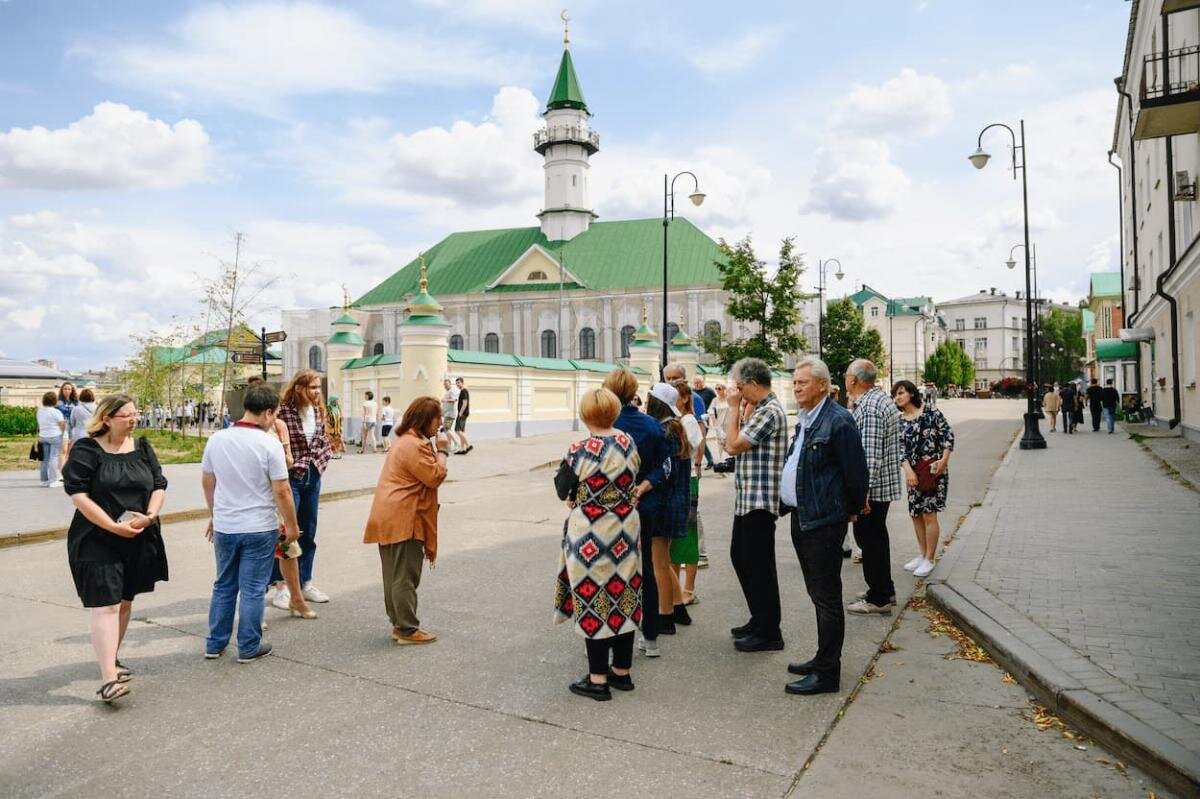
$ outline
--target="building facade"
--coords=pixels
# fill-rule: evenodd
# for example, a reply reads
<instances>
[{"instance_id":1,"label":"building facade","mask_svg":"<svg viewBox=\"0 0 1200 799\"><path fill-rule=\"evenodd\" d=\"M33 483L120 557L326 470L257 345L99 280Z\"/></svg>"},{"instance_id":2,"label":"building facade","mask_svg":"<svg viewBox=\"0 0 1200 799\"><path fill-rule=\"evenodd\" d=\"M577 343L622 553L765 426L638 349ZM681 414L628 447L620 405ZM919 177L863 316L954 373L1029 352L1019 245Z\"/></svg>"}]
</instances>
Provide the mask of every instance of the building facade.
<instances>
[{"instance_id":1,"label":"building facade","mask_svg":"<svg viewBox=\"0 0 1200 799\"><path fill-rule=\"evenodd\" d=\"M1200 171L1200 0L1135 0L1131 5L1123 68L1118 80L1112 150L1117 159L1121 216L1121 301L1124 326L1117 335L1135 346L1132 392L1153 410L1157 423L1180 428L1185 436L1200 440L1200 394L1197 389L1197 352L1200 346L1200 209L1196 182Z\"/></svg>"},{"instance_id":2,"label":"building facade","mask_svg":"<svg viewBox=\"0 0 1200 799\"><path fill-rule=\"evenodd\" d=\"M890 382L905 379L915 382L922 381L926 360L945 338L945 325L930 297L889 298L864 283L861 290L849 297L863 313L865 327L878 331L883 341L886 363L879 365L887 369Z\"/></svg>"},{"instance_id":3,"label":"building facade","mask_svg":"<svg viewBox=\"0 0 1200 799\"><path fill-rule=\"evenodd\" d=\"M988 390L992 384L1006 377L1023 377L1025 373L1025 339L1027 327L1025 300L1018 291L1013 297L1002 291L991 288L981 290L976 294L938 303L938 309L946 321L946 337L956 343L971 356L975 366L975 390Z\"/></svg>"},{"instance_id":4,"label":"building facade","mask_svg":"<svg viewBox=\"0 0 1200 799\"><path fill-rule=\"evenodd\" d=\"M1136 345L1119 339L1119 332L1124 325L1120 272L1103 272L1090 275L1087 307L1082 309L1083 319L1082 327L1086 345L1085 358L1087 378L1096 379L1104 386L1111 379L1115 388L1125 396L1135 396Z\"/></svg>"}]
</instances>

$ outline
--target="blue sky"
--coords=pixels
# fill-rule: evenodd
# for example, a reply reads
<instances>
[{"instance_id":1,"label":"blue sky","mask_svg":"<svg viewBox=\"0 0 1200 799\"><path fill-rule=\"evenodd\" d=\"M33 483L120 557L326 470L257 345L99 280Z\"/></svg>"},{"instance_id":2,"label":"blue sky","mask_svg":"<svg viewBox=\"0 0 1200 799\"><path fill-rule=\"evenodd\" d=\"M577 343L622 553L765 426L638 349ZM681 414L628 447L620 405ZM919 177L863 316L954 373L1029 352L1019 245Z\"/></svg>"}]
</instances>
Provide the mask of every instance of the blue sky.
<instances>
[{"instance_id":1,"label":"blue sky","mask_svg":"<svg viewBox=\"0 0 1200 799\"><path fill-rule=\"evenodd\" d=\"M339 303L342 283L356 296L453 230L533 224L542 203L540 159L529 146L561 52L561 3L428 0L388 3L106 3L0 0L0 351L12 358L55 358L66 368L103 367L124 360L131 335L198 314L196 280L214 274L217 257L231 257L233 231L247 233L247 257L281 278L255 319L273 327L280 309ZM986 139L995 161L980 174L966 160L984 123L1026 119L1030 150L1030 198L1043 287L1060 300L1084 295L1088 271L1117 268L1115 173L1107 162L1129 4L883 0L859 3L586 2L570 6L572 53L603 149L592 160L592 205L607 220L660 214L661 176L666 170L695 170L710 200L688 215L714 236L752 237L768 261L782 236L793 235L811 259L838 256L848 275L844 289L866 282L888 294L947 299L990 286L1017 289L1017 276L1001 266L1020 235L1020 195L999 133Z\"/></svg>"}]
</instances>

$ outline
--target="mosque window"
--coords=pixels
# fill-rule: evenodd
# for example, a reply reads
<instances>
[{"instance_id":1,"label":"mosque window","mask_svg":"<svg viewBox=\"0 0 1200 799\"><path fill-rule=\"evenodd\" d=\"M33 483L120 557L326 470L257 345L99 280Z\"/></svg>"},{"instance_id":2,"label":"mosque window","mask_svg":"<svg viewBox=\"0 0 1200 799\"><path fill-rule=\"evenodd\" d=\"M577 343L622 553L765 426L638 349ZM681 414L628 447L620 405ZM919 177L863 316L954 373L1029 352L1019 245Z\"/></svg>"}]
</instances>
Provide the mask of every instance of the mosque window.
<instances>
[{"instance_id":1,"label":"mosque window","mask_svg":"<svg viewBox=\"0 0 1200 799\"><path fill-rule=\"evenodd\" d=\"M666 331L667 340L671 341L679 331L679 325L673 322L669 322L667 326Z\"/></svg>"},{"instance_id":2,"label":"mosque window","mask_svg":"<svg viewBox=\"0 0 1200 799\"><path fill-rule=\"evenodd\" d=\"M484 339L484 351L488 353L499 353L499 336L495 333L487 333Z\"/></svg>"},{"instance_id":3,"label":"mosque window","mask_svg":"<svg viewBox=\"0 0 1200 799\"><path fill-rule=\"evenodd\" d=\"M456 334L450 337L449 344L449 349L460 351L464 349L464 339L462 335Z\"/></svg>"},{"instance_id":4,"label":"mosque window","mask_svg":"<svg viewBox=\"0 0 1200 799\"><path fill-rule=\"evenodd\" d=\"M530 281L541 280L547 280L548 278L546 272L542 270L534 270L529 273L526 279Z\"/></svg>"},{"instance_id":5,"label":"mosque window","mask_svg":"<svg viewBox=\"0 0 1200 799\"><path fill-rule=\"evenodd\" d=\"M380 342L376 342L373 347L373 355L382 355L384 352L384 345Z\"/></svg>"},{"instance_id":6,"label":"mosque window","mask_svg":"<svg viewBox=\"0 0 1200 799\"><path fill-rule=\"evenodd\" d=\"M630 324L622 327L620 332L621 338L621 358L627 358L630 356L630 347L636 328Z\"/></svg>"},{"instance_id":7,"label":"mosque window","mask_svg":"<svg viewBox=\"0 0 1200 799\"><path fill-rule=\"evenodd\" d=\"M542 330L541 337L541 357L548 358L553 358L557 357L557 349L556 334L554 330Z\"/></svg>"},{"instance_id":8,"label":"mosque window","mask_svg":"<svg viewBox=\"0 0 1200 799\"><path fill-rule=\"evenodd\" d=\"M322 366L322 351L319 345L314 344L309 348L308 355L308 360L309 368L318 371L323 371Z\"/></svg>"},{"instance_id":9,"label":"mosque window","mask_svg":"<svg viewBox=\"0 0 1200 799\"><path fill-rule=\"evenodd\" d=\"M579 359L594 359L596 356L595 346L596 342L595 335L595 331L589 327L585 327L580 330L579 337Z\"/></svg>"}]
</instances>

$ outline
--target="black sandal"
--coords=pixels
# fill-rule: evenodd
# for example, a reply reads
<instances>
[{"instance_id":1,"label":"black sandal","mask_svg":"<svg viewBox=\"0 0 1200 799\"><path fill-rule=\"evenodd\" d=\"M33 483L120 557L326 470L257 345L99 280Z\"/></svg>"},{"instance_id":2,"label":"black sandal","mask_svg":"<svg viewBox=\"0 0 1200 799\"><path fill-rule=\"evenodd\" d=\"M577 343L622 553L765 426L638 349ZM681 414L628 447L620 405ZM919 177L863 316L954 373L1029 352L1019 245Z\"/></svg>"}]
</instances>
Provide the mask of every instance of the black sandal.
<instances>
[{"instance_id":1,"label":"black sandal","mask_svg":"<svg viewBox=\"0 0 1200 799\"><path fill-rule=\"evenodd\" d=\"M132 671L126 667L118 660L116 660L115 664L118 670L117 673L117 682L124 683L131 681L133 677Z\"/></svg>"},{"instance_id":2,"label":"black sandal","mask_svg":"<svg viewBox=\"0 0 1200 799\"><path fill-rule=\"evenodd\" d=\"M102 684L101 688L96 692L98 697L106 703L111 704L116 700L130 693L130 689L118 680L115 680Z\"/></svg>"}]
</instances>

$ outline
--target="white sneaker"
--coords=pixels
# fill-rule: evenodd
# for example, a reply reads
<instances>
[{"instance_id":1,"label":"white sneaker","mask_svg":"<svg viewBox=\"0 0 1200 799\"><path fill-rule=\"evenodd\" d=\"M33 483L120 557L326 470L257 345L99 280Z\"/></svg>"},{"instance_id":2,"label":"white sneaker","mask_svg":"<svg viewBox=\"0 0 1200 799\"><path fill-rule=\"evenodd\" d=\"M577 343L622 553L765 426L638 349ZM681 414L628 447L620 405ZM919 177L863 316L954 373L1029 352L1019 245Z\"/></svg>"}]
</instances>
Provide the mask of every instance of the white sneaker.
<instances>
[{"instance_id":1,"label":"white sneaker","mask_svg":"<svg viewBox=\"0 0 1200 799\"><path fill-rule=\"evenodd\" d=\"M310 602L321 603L329 602L329 597L309 582L303 585L302 590L304 599Z\"/></svg>"},{"instance_id":2,"label":"white sneaker","mask_svg":"<svg viewBox=\"0 0 1200 799\"><path fill-rule=\"evenodd\" d=\"M639 635L637 642L637 647L639 651L643 652L646 657L651 658L655 658L661 656L657 641L647 641Z\"/></svg>"},{"instance_id":3,"label":"white sneaker","mask_svg":"<svg viewBox=\"0 0 1200 799\"><path fill-rule=\"evenodd\" d=\"M276 591L271 601L271 605L276 608L282 610L288 610L291 602L290 591L286 586Z\"/></svg>"},{"instance_id":4,"label":"white sneaker","mask_svg":"<svg viewBox=\"0 0 1200 799\"><path fill-rule=\"evenodd\" d=\"M918 568L924 560L921 556L917 556L905 564L904 563L903 569L911 572Z\"/></svg>"},{"instance_id":5,"label":"white sneaker","mask_svg":"<svg viewBox=\"0 0 1200 799\"><path fill-rule=\"evenodd\" d=\"M54 488L63 486L63 481L60 479L54 481L47 484L47 487Z\"/></svg>"},{"instance_id":6,"label":"white sneaker","mask_svg":"<svg viewBox=\"0 0 1200 799\"><path fill-rule=\"evenodd\" d=\"M913 575L919 578L923 578L929 575L934 569L935 565L933 561L922 559L921 563L913 570Z\"/></svg>"}]
</instances>

